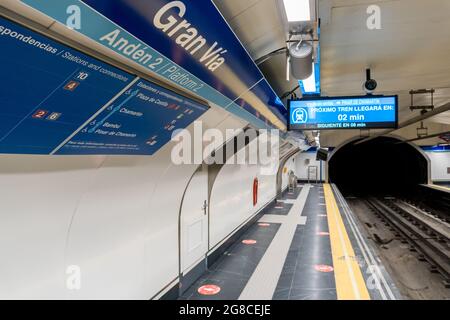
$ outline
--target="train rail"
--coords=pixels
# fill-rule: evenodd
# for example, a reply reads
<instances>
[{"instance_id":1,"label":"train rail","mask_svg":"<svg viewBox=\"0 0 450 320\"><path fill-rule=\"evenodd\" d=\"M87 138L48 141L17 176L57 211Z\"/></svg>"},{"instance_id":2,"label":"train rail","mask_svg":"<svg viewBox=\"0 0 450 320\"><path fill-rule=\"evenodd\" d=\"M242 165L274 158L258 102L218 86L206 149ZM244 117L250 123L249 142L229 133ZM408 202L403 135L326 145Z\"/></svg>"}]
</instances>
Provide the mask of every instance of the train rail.
<instances>
[{"instance_id":1,"label":"train rail","mask_svg":"<svg viewBox=\"0 0 450 320\"><path fill-rule=\"evenodd\" d=\"M411 244L411 251L419 251L419 260L426 261L430 264L431 271L440 273L444 279L444 285L450 289L450 248L449 244L450 232L450 226L447 219L428 211L423 210L413 205L412 203L392 197L376 198L371 197L365 200L367 204L376 215L380 217L385 224L390 226L395 229L397 236L402 238L404 242Z\"/></svg>"},{"instance_id":2,"label":"train rail","mask_svg":"<svg viewBox=\"0 0 450 320\"><path fill-rule=\"evenodd\" d=\"M413 206L434 216L446 222L450 222L450 193L446 191L432 188L428 185L420 185L412 191L412 194L404 195L401 199L406 202Z\"/></svg>"}]
</instances>

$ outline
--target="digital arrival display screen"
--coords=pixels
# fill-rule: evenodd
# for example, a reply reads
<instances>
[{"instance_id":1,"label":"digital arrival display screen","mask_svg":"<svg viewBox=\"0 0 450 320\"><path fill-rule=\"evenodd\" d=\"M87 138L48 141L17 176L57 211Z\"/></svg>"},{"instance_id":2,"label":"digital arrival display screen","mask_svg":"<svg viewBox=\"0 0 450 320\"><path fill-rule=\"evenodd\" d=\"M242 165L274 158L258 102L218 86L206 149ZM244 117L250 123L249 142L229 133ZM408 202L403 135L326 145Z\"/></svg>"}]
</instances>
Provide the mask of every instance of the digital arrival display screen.
<instances>
[{"instance_id":1,"label":"digital arrival display screen","mask_svg":"<svg viewBox=\"0 0 450 320\"><path fill-rule=\"evenodd\" d=\"M356 97L330 97L308 98L289 101L289 130L319 130L342 129L381 129L396 128L398 124L398 96L360 96Z\"/></svg>"}]
</instances>

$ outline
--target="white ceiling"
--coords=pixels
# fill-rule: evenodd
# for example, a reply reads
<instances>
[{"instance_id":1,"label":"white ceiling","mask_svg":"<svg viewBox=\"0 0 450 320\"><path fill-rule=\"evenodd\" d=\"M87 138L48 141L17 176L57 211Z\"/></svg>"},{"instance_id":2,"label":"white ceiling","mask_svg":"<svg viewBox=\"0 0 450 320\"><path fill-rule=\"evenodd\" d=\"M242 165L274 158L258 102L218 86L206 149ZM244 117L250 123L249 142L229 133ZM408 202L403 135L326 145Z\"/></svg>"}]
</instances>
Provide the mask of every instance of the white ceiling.
<instances>
[{"instance_id":1,"label":"white ceiling","mask_svg":"<svg viewBox=\"0 0 450 320\"><path fill-rule=\"evenodd\" d=\"M418 111L410 112L410 89L436 88L435 106L438 107L450 101L450 0L319 0L319 14L321 18L321 51L322 95L354 95L363 94L362 87L366 67L372 67L372 75L379 83L377 94L399 94L400 108L400 122L417 115ZM276 0L214 0L216 4L250 54L255 59L284 46L286 37ZM297 86L295 81L286 82L286 58L282 55L271 59L260 67L279 96ZM369 16L366 12L368 6L374 3L381 7L381 30L369 30L365 22ZM450 111L427 121L435 123L437 129L450 130ZM339 143L335 131L326 131L321 134L322 141L333 138L333 144ZM407 130L401 130L409 139L415 136L415 126ZM345 133L341 131L338 136L345 137L359 135L359 131ZM416 104L427 103L428 97L416 98Z\"/></svg>"}]
</instances>

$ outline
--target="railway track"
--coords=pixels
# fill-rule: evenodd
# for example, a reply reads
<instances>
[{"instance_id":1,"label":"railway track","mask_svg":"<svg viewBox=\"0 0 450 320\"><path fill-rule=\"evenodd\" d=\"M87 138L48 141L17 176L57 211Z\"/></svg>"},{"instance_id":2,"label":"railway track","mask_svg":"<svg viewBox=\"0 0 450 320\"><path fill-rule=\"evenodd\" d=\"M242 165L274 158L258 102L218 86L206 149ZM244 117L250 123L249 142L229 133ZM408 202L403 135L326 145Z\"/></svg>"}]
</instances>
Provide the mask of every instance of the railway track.
<instances>
[{"instance_id":1,"label":"railway track","mask_svg":"<svg viewBox=\"0 0 450 320\"><path fill-rule=\"evenodd\" d=\"M444 221L450 223L450 193L442 191L429 188L425 186L421 185L412 190L412 194L402 197L403 201Z\"/></svg>"},{"instance_id":2,"label":"railway track","mask_svg":"<svg viewBox=\"0 0 450 320\"><path fill-rule=\"evenodd\" d=\"M438 219L448 223L450 223L450 209L447 202L447 207L444 208L441 202L435 201L413 200L405 198L401 200L415 208L427 213L428 214L433 216ZM450 204L450 199L449 202Z\"/></svg>"},{"instance_id":3,"label":"railway track","mask_svg":"<svg viewBox=\"0 0 450 320\"><path fill-rule=\"evenodd\" d=\"M450 289L450 225L447 218L431 213L416 207L412 204L396 198L367 198L365 201L370 209L377 215L386 226L391 226L395 231L395 235L401 238L403 243L407 243L411 246L410 250L419 252L419 260L426 261L430 264L430 271L441 274L444 280L444 285Z\"/></svg>"}]
</instances>

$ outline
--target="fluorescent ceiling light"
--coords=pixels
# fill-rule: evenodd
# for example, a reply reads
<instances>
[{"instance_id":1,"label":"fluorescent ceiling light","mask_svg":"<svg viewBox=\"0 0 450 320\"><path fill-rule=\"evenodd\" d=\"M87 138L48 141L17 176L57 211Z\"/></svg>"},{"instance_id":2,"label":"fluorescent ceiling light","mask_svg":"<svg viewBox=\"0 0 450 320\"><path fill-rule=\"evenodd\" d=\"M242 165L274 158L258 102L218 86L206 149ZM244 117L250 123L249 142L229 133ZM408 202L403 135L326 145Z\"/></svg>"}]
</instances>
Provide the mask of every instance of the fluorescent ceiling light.
<instances>
[{"instance_id":1,"label":"fluorescent ceiling light","mask_svg":"<svg viewBox=\"0 0 450 320\"><path fill-rule=\"evenodd\" d=\"M302 80L305 93L313 93L317 92L316 84L315 69L314 62L313 65L313 71L310 77L304 80Z\"/></svg>"},{"instance_id":2,"label":"fluorescent ceiling light","mask_svg":"<svg viewBox=\"0 0 450 320\"><path fill-rule=\"evenodd\" d=\"M297 22L310 21L311 19L310 0L283 0L288 22Z\"/></svg>"}]
</instances>

